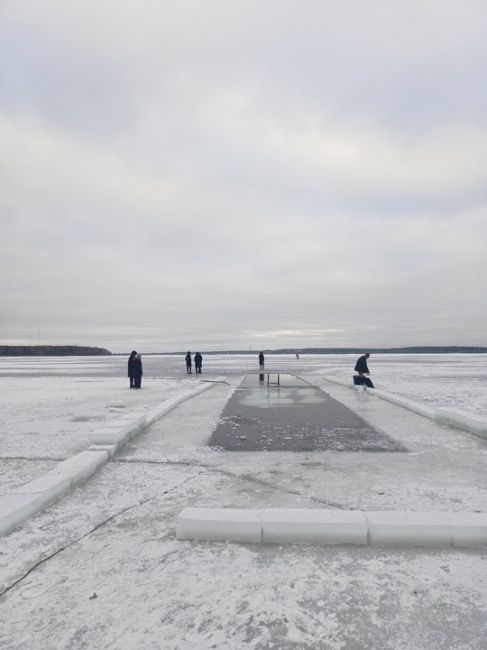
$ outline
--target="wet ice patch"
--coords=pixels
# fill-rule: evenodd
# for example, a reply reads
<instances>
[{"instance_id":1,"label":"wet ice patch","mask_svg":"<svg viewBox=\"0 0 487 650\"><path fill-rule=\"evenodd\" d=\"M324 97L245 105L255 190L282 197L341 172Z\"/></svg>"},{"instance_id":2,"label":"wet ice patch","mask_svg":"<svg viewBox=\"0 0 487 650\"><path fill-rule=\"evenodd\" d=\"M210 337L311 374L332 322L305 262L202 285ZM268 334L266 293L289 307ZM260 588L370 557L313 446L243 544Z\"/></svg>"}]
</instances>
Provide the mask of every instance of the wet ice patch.
<instances>
[{"instance_id":1,"label":"wet ice patch","mask_svg":"<svg viewBox=\"0 0 487 650\"><path fill-rule=\"evenodd\" d=\"M324 394L315 388L301 387L283 387L269 386L265 385L257 388L250 388L239 392L240 403L245 406L260 408L265 409L271 407L275 408L286 407L296 407L323 403L325 400Z\"/></svg>"},{"instance_id":2,"label":"wet ice patch","mask_svg":"<svg viewBox=\"0 0 487 650\"><path fill-rule=\"evenodd\" d=\"M269 386L265 383L255 386L255 376L251 376L252 384L247 376L226 405L222 419L208 442L210 446L236 451L255 451L259 450L276 451L295 451L332 450L337 451L402 452L406 449L392 438L377 431L354 412L318 388L305 383L291 387Z\"/></svg>"}]
</instances>

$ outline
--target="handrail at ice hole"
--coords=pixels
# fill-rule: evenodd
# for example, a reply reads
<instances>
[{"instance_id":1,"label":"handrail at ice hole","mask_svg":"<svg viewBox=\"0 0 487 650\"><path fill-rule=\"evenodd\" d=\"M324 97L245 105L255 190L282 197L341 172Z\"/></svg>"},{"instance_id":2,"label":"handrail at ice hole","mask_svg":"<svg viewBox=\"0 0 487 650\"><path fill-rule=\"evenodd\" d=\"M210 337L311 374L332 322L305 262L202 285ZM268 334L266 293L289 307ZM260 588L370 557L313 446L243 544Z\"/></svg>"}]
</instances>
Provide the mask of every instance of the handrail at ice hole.
<instances>
[{"instance_id":1,"label":"handrail at ice hole","mask_svg":"<svg viewBox=\"0 0 487 650\"><path fill-rule=\"evenodd\" d=\"M333 383L350 388L355 390L364 391L379 398L407 409L434 421L448 426L472 433L480 437L487 439L487 419L470 412L453 407L443 406L431 406L385 391L377 389L369 389L364 386L357 386L340 379L332 377L322 377L328 382Z\"/></svg>"}]
</instances>

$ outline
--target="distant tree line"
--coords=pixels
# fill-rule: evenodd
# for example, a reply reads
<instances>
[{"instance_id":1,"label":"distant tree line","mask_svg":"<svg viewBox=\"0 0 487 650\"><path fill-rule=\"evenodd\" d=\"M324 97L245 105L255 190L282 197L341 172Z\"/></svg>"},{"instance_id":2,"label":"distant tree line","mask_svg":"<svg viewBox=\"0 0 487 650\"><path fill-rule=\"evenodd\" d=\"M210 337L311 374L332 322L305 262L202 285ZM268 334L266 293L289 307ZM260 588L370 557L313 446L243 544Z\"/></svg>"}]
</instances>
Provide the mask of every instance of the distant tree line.
<instances>
[{"instance_id":1,"label":"distant tree line","mask_svg":"<svg viewBox=\"0 0 487 650\"><path fill-rule=\"evenodd\" d=\"M362 348L316 348L294 349L268 350L269 353L278 353L282 354L286 353L321 354L335 354L358 353L369 352L373 354L381 353L385 354L392 353L408 354L461 353L487 353L487 347L463 346L420 346L396 348L372 348L365 346Z\"/></svg>"},{"instance_id":2,"label":"distant tree line","mask_svg":"<svg viewBox=\"0 0 487 650\"><path fill-rule=\"evenodd\" d=\"M79 346L62 346L36 345L34 346L0 346L0 356L89 356L112 355L110 351L104 348Z\"/></svg>"},{"instance_id":3,"label":"distant tree line","mask_svg":"<svg viewBox=\"0 0 487 650\"><path fill-rule=\"evenodd\" d=\"M442 354L465 353L487 353L487 347L473 346L422 346L395 348L372 348L365 346L361 348L295 348L273 349L261 349L266 354L360 354L367 352L374 354ZM205 355L229 354L250 355L254 355L258 354L259 350L229 350L205 351ZM185 351L177 352L146 352L144 356L151 355L186 355ZM127 353L113 353L116 355L124 355Z\"/></svg>"}]
</instances>

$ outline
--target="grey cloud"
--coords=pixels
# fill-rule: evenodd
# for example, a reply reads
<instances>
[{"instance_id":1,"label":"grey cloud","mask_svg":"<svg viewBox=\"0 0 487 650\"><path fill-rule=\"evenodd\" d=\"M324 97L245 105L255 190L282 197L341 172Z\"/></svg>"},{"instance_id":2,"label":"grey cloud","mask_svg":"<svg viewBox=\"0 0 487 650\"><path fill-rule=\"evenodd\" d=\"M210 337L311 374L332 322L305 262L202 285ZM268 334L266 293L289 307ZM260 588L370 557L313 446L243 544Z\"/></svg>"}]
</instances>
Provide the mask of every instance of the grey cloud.
<instances>
[{"instance_id":1,"label":"grey cloud","mask_svg":"<svg viewBox=\"0 0 487 650\"><path fill-rule=\"evenodd\" d=\"M55 0L40 2L3 2L1 20L0 205L3 233L0 250L7 272L1 279L3 339L18 340L38 321L48 342L88 342L127 350L138 336L146 350L209 346L372 345L484 343L480 322L487 316L484 298L487 185L487 51L485 33L487 10L483 3L431 0L424 2L222 2L170 1L65 3Z\"/></svg>"}]
</instances>

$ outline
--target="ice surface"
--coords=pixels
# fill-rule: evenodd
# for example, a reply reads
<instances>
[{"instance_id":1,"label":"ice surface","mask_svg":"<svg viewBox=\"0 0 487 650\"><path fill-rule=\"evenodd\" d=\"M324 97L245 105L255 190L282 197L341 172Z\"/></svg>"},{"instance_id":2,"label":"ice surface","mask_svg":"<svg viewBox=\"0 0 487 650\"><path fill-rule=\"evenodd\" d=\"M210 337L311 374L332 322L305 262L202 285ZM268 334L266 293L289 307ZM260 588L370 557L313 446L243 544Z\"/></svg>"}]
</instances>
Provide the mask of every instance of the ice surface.
<instances>
[{"instance_id":1,"label":"ice surface","mask_svg":"<svg viewBox=\"0 0 487 650\"><path fill-rule=\"evenodd\" d=\"M147 414L136 414L132 413L120 416L118 420L94 432L91 437L92 445L88 451L82 452L59 464L48 473L16 489L13 494L35 494L36 498L31 500L27 503L20 503L16 513L11 500L5 499L3 523L0 527L0 535L7 532L44 508L62 495L71 487L75 486L84 481L90 476L115 453L117 449L147 425ZM151 421L167 412L183 401L212 387L214 384L204 384L195 390L187 391L165 402L151 413ZM3 506L0 500L0 511ZM107 444L109 449L103 449Z\"/></svg>"},{"instance_id":2,"label":"ice surface","mask_svg":"<svg viewBox=\"0 0 487 650\"><path fill-rule=\"evenodd\" d=\"M384 399L392 403L400 406L418 414L431 419L435 419L436 415L435 416L436 409L421 402L412 400L399 395L395 395L389 392L378 390L374 390L372 394L376 397Z\"/></svg>"},{"instance_id":3,"label":"ice surface","mask_svg":"<svg viewBox=\"0 0 487 650\"><path fill-rule=\"evenodd\" d=\"M395 511L397 512L364 512L369 530L370 543L376 545L397 545L406 546L410 545L425 546L487 546L487 514L479 513L460 513Z\"/></svg>"},{"instance_id":4,"label":"ice surface","mask_svg":"<svg viewBox=\"0 0 487 650\"><path fill-rule=\"evenodd\" d=\"M0 497L0 536L10 531L37 512L42 508L45 501L43 493L17 493L19 492Z\"/></svg>"},{"instance_id":5,"label":"ice surface","mask_svg":"<svg viewBox=\"0 0 487 650\"><path fill-rule=\"evenodd\" d=\"M16 488L9 494L0 498L0 536L24 522L27 518L32 516L62 496L71 488L83 482L108 460L108 452L100 450L83 452L65 461L60 463L51 470L38 478ZM22 497L16 500L15 496Z\"/></svg>"},{"instance_id":6,"label":"ice surface","mask_svg":"<svg viewBox=\"0 0 487 650\"><path fill-rule=\"evenodd\" d=\"M202 384L198 384L190 390L185 392L180 393L156 406L147 413L146 424L148 425L153 423L158 419L163 416L183 402L213 387L215 385L211 383L204 383Z\"/></svg>"},{"instance_id":7,"label":"ice surface","mask_svg":"<svg viewBox=\"0 0 487 650\"><path fill-rule=\"evenodd\" d=\"M443 424L476 434L487 439L487 418L459 409L453 408L433 407L426 404L384 391L375 389L369 393L374 396L385 400ZM326 381L351 388L360 391L364 388L348 384L341 380L327 378Z\"/></svg>"},{"instance_id":8,"label":"ice surface","mask_svg":"<svg viewBox=\"0 0 487 650\"><path fill-rule=\"evenodd\" d=\"M372 354L368 364L375 387L429 406L449 406L462 408L487 419L487 354ZM330 378L334 377L351 384L352 369L357 355L328 355L322 357L321 367L316 369L316 374L324 374ZM313 355L313 363L318 363L317 357Z\"/></svg>"},{"instance_id":9,"label":"ice surface","mask_svg":"<svg viewBox=\"0 0 487 650\"><path fill-rule=\"evenodd\" d=\"M2 455L11 457L50 458L59 459L81 451L91 442L89 436L94 430L119 419L123 413L146 412L185 389L185 382L171 378L147 379L140 391L129 390L126 377L99 376L99 369L89 379L57 374L38 376L40 369L35 374L9 375L2 366L4 360L0 359L0 410L0 448ZM55 372L62 373L62 366Z\"/></svg>"},{"instance_id":10,"label":"ice surface","mask_svg":"<svg viewBox=\"0 0 487 650\"><path fill-rule=\"evenodd\" d=\"M309 650L448 649L484 650L486 637L487 549L395 549L380 547L179 542L175 538L175 519L186 506L251 509L282 508L443 511L487 511L487 442L369 395L327 383L325 389L370 423L406 446L408 453L381 455L324 451L308 453L264 452L228 453L209 449L206 445L233 387L257 360L244 356L205 357L204 378L226 374L229 382L178 406L143 432L86 482L1 539L0 592L19 580L0 600L0 647L12 650L32 648L185 650L191 648ZM150 409L196 382L194 376L186 379L183 358L152 357L145 360L143 391L130 391L126 384L126 358L107 358L93 369L90 359L73 359L66 365L52 362L46 376L31 358L32 371L17 374L19 360L9 360L9 368L0 373L0 448L6 473L1 485L15 487L56 461L86 448L90 432L121 413ZM370 362L373 380L382 389L434 407L460 408L487 417L486 355L438 356L372 355ZM306 374L316 382L332 374L349 382L356 355L302 355L298 362L288 354L269 358L275 368ZM72 421L77 416L103 416L102 420Z\"/></svg>"},{"instance_id":11,"label":"ice surface","mask_svg":"<svg viewBox=\"0 0 487 650\"><path fill-rule=\"evenodd\" d=\"M483 418L460 409L448 408L435 408L435 416L438 422L457 427L463 430L469 431L487 439L487 418Z\"/></svg>"},{"instance_id":12,"label":"ice surface","mask_svg":"<svg viewBox=\"0 0 487 650\"><path fill-rule=\"evenodd\" d=\"M118 448L118 445L114 444L92 444L88 449L88 451L105 451L108 455L108 457L113 457L116 452Z\"/></svg>"},{"instance_id":13,"label":"ice surface","mask_svg":"<svg viewBox=\"0 0 487 650\"><path fill-rule=\"evenodd\" d=\"M251 510L237 510L189 508L185 508L178 517L176 535L178 540L189 540L194 539L216 541L237 541L247 543L252 542L257 543L261 541L261 521L258 513Z\"/></svg>"},{"instance_id":14,"label":"ice surface","mask_svg":"<svg viewBox=\"0 0 487 650\"><path fill-rule=\"evenodd\" d=\"M185 508L177 518L177 539L194 539L218 541L225 541L277 543L357 544L367 544L367 528L364 516L361 512L351 512L309 509L292 509L288 508L255 510L214 508Z\"/></svg>"},{"instance_id":15,"label":"ice surface","mask_svg":"<svg viewBox=\"0 0 487 650\"><path fill-rule=\"evenodd\" d=\"M131 414L123 416L104 427L98 429L90 435L90 439L93 444L114 444L121 445L143 428L146 425L147 417L145 413L143 414Z\"/></svg>"},{"instance_id":16,"label":"ice surface","mask_svg":"<svg viewBox=\"0 0 487 650\"><path fill-rule=\"evenodd\" d=\"M102 465L108 460L108 453L104 450L96 449L98 450L88 450L80 453L58 464L52 471L53 474L68 475L72 481L74 485L87 479L92 474Z\"/></svg>"},{"instance_id":17,"label":"ice surface","mask_svg":"<svg viewBox=\"0 0 487 650\"><path fill-rule=\"evenodd\" d=\"M365 518L361 512L329 510L280 508L278 509L266 509L261 512L261 518L263 529L263 543L350 544L367 544L367 528Z\"/></svg>"},{"instance_id":18,"label":"ice surface","mask_svg":"<svg viewBox=\"0 0 487 650\"><path fill-rule=\"evenodd\" d=\"M478 513L426 512L399 511L371 512L285 508L264 509L185 508L177 519L177 538L185 540L235 541L242 542L326 544L353 544L387 546L487 546L487 514Z\"/></svg>"}]
</instances>

